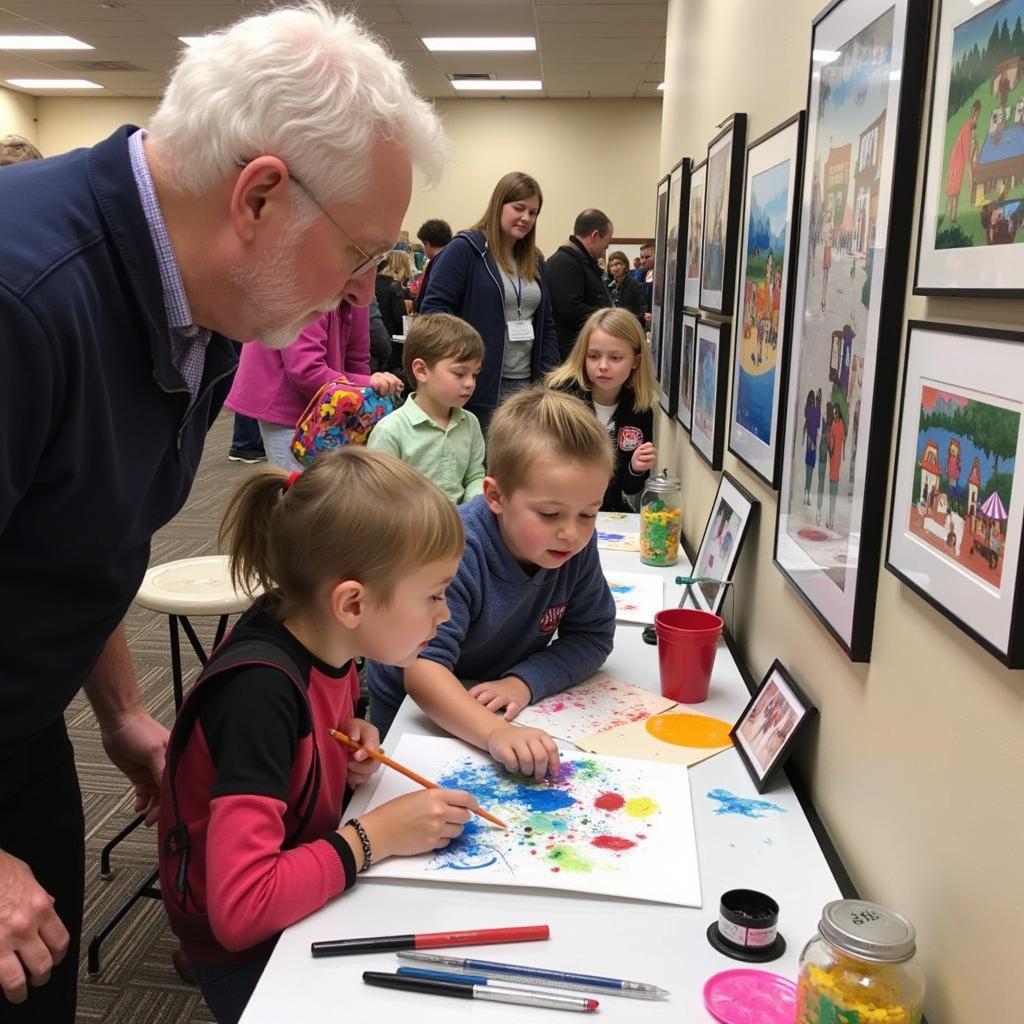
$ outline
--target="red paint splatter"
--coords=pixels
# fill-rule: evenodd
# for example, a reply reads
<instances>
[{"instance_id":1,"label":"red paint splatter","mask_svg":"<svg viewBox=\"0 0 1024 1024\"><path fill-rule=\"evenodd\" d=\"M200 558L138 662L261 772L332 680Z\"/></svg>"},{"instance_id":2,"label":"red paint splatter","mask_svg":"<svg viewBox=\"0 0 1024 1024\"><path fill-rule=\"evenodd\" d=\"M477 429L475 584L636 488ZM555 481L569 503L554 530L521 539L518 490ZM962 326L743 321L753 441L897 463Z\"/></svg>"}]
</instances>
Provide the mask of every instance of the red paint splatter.
<instances>
[{"instance_id":1,"label":"red paint splatter","mask_svg":"<svg viewBox=\"0 0 1024 1024\"><path fill-rule=\"evenodd\" d=\"M625 798L617 793L609 792L601 794L595 801L595 807L602 810L613 811L621 809L625 803Z\"/></svg>"},{"instance_id":2,"label":"red paint splatter","mask_svg":"<svg viewBox=\"0 0 1024 1024\"><path fill-rule=\"evenodd\" d=\"M601 849L620 851L626 850L635 846L634 842L626 838L608 835L602 835L592 839L592 845Z\"/></svg>"},{"instance_id":3,"label":"red paint splatter","mask_svg":"<svg viewBox=\"0 0 1024 1024\"><path fill-rule=\"evenodd\" d=\"M556 873L560 872L560 868L556 866L557 867L552 867L551 870L552 873Z\"/></svg>"}]
</instances>

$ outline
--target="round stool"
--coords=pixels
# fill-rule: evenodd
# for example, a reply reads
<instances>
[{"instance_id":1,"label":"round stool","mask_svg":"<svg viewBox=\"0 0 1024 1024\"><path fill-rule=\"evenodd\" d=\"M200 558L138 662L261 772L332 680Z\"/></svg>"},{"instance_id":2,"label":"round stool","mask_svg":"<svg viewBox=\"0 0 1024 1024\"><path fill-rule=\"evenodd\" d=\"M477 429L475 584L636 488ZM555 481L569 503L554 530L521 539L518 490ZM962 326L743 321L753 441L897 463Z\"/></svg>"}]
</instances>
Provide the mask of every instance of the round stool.
<instances>
[{"instance_id":1,"label":"round stool","mask_svg":"<svg viewBox=\"0 0 1024 1024\"><path fill-rule=\"evenodd\" d=\"M245 611L259 591L250 596L234 588L230 573L231 561L228 555L212 555L178 560L151 567L146 573L135 599L139 606L168 616L175 711L179 711L183 700L183 689L179 631L180 623L201 665L206 666L208 656L187 616L193 615L220 616L211 652L221 643L230 616ZM153 869L94 936L88 946L88 972L95 975L100 969L100 946L113 929L142 897L160 899L157 869ZM143 822L145 815L139 814L102 848L100 858L100 878L106 880L112 877L110 856L114 848Z\"/></svg>"}]
</instances>

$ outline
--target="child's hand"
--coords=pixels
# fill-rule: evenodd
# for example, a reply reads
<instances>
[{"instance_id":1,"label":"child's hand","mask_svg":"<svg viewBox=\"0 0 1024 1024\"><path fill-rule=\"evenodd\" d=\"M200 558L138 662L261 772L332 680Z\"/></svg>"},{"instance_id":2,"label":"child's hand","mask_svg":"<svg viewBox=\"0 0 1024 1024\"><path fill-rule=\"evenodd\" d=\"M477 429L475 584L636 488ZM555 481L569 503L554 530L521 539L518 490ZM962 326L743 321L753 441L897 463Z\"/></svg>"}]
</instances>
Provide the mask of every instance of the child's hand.
<instances>
[{"instance_id":1,"label":"child's hand","mask_svg":"<svg viewBox=\"0 0 1024 1024\"><path fill-rule=\"evenodd\" d=\"M353 788L369 780L379 767L379 763L363 751L356 751L349 748L348 763L348 785ZM374 751L379 751L379 732L376 727L361 719L355 718L343 722L340 729L353 740Z\"/></svg>"},{"instance_id":2,"label":"child's hand","mask_svg":"<svg viewBox=\"0 0 1024 1024\"><path fill-rule=\"evenodd\" d=\"M496 713L505 708L504 719L510 721L525 707L529 704L532 695L527 685L519 677L509 676L499 680L479 683L469 689L468 693L488 710Z\"/></svg>"},{"instance_id":3,"label":"child's hand","mask_svg":"<svg viewBox=\"0 0 1024 1024\"><path fill-rule=\"evenodd\" d=\"M404 384L400 378L393 374L388 372L374 372L370 378L370 385L380 396L395 395L400 393L404 388Z\"/></svg>"},{"instance_id":4,"label":"child's hand","mask_svg":"<svg viewBox=\"0 0 1024 1024\"><path fill-rule=\"evenodd\" d=\"M651 442L643 442L634 452L630 462L630 467L635 474L640 475L649 471L655 464L657 456L657 451L655 445Z\"/></svg>"},{"instance_id":5,"label":"child's hand","mask_svg":"<svg viewBox=\"0 0 1024 1024\"><path fill-rule=\"evenodd\" d=\"M478 802L470 793L459 790L432 789L419 791L396 798L361 816L360 820L370 840L375 861L394 855L413 855L445 847L462 833L465 823L470 820Z\"/></svg>"},{"instance_id":6,"label":"child's hand","mask_svg":"<svg viewBox=\"0 0 1024 1024\"><path fill-rule=\"evenodd\" d=\"M557 747L552 739L542 730L534 728L501 725L490 733L487 739L487 749L489 754L509 771L533 776L538 782L548 776L557 777L559 770L559 760Z\"/></svg>"}]
</instances>

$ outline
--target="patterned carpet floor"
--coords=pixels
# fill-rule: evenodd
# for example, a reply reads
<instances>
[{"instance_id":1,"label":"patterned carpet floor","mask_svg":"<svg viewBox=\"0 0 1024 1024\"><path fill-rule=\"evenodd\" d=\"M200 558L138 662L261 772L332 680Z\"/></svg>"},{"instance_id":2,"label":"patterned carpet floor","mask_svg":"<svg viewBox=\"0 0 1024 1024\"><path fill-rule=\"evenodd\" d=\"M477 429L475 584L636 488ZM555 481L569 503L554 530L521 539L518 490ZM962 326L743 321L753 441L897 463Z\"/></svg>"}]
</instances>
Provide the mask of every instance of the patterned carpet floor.
<instances>
[{"instance_id":1,"label":"patterned carpet floor","mask_svg":"<svg viewBox=\"0 0 1024 1024\"><path fill-rule=\"evenodd\" d=\"M139 829L118 846L113 855L114 878L106 882L99 877L99 850L132 816L132 799L127 781L104 756L93 711L81 694L66 711L66 720L75 749L84 802L86 826L86 894L77 1021L110 1024L208 1024L214 1020L196 988L181 981L171 965L171 952L177 947L159 901L143 899L107 938L101 949L101 971L93 977L86 972L86 950L90 939L155 865L156 830ZM228 412L221 415L208 438L200 469L187 505L154 539L150 564L217 552L216 535L225 501L252 467L227 461L233 416ZM168 726L174 720L167 618L133 606L126 620L129 643L144 698L151 713ZM199 667L183 635L182 655L186 686L194 678ZM211 642L217 620L199 617L193 621L205 646Z\"/></svg>"}]
</instances>

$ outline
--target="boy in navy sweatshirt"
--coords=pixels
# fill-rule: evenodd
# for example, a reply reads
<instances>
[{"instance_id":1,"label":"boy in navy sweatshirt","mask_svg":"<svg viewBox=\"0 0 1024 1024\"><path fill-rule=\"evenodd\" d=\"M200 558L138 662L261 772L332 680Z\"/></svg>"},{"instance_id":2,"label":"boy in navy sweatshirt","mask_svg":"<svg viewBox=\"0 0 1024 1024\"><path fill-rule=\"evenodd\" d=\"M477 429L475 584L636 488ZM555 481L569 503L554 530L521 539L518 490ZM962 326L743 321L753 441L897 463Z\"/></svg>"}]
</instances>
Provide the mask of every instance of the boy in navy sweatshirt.
<instances>
[{"instance_id":1,"label":"boy in navy sweatshirt","mask_svg":"<svg viewBox=\"0 0 1024 1024\"><path fill-rule=\"evenodd\" d=\"M459 508L466 534L466 550L446 595L451 616L413 664L404 670L369 662L370 718L384 735L407 691L433 720L456 736L486 750L509 770L541 777L558 769L557 747L544 731L509 724L523 706L582 682L604 663L613 646L615 607L599 561L595 532L596 519L614 463L608 436L586 405L572 396L540 387L522 391L503 404L493 417L488 436L488 474L483 483L483 494Z\"/></svg>"}]
</instances>

